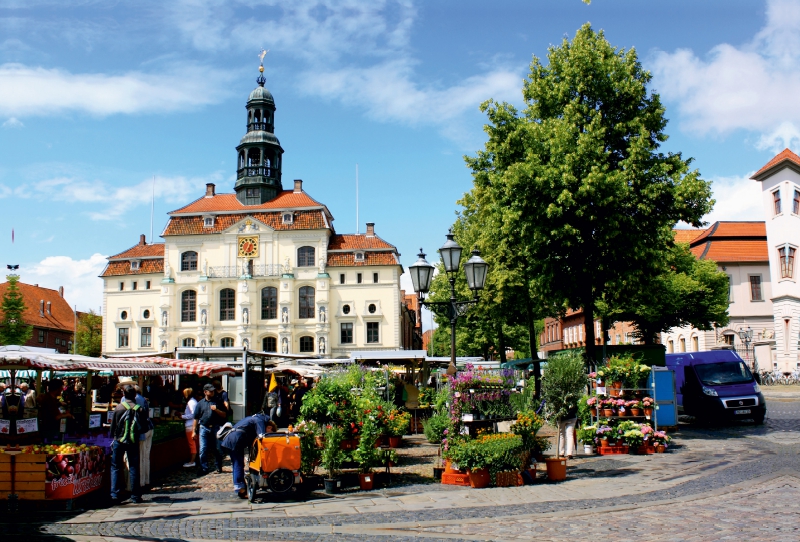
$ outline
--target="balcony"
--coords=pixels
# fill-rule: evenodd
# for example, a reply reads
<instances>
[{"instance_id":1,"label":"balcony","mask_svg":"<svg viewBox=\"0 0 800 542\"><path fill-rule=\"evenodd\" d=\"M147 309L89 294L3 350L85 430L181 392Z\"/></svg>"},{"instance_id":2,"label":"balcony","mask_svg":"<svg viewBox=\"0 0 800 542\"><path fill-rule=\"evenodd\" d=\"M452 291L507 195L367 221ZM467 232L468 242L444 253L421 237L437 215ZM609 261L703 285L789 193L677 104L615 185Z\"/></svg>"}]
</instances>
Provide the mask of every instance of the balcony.
<instances>
[{"instance_id":1,"label":"balcony","mask_svg":"<svg viewBox=\"0 0 800 542\"><path fill-rule=\"evenodd\" d=\"M246 166L237 170L237 178L250 177L260 177L275 178L279 176L279 169L274 167L265 165L254 165L250 166Z\"/></svg>"},{"instance_id":2,"label":"balcony","mask_svg":"<svg viewBox=\"0 0 800 542\"><path fill-rule=\"evenodd\" d=\"M266 131L272 133L273 131L272 125L270 123L262 122L252 122L247 125L247 131Z\"/></svg>"},{"instance_id":3,"label":"balcony","mask_svg":"<svg viewBox=\"0 0 800 542\"><path fill-rule=\"evenodd\" d=\"M252 265L216 266L208 268L208 278L237 278L248 275L251 277L276 277L281 276L284 272L284 266L280 264L268 264L264 265Z\"/></svg>"}]
</instances>

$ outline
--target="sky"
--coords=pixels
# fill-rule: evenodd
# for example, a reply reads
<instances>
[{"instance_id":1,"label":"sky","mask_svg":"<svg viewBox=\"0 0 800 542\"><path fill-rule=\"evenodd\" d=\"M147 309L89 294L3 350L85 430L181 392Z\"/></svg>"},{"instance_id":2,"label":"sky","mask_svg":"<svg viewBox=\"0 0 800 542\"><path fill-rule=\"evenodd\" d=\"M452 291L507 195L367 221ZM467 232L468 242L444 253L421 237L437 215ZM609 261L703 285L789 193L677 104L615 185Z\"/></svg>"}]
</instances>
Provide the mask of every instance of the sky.
<instances>
[{"instance_id":1,"label":"sky","mask_svg":"<svg viewBox=\"0 0 800 542\"><path fill-rule=\"evenodd\" d=\"M472 186L463 157L479 150L485 141L480 103L491 98L522 107L521 88L533 56L545 59L548 47L571 37L586 22L603 31L613 46L636 50L666 108L668 141L663 149L691 157L704 178L712 181L716 206L706 220L761 220L760 190L749 176L783 148L800 149L800 1L712 0L594 0L588 6L580 0L417 1L411 0L186 0L125 2L105 0L0 0L0 264L19 264L22 281L48 287L65 286L67 300L81 310L98 309L102 302L101 273L107 257L130 247L151 230L151 193L155 185L154 235L157 242L170 212L203 195L205 182L216 182L218 192L234 191L236 147L245 130L245 101L255 85L260 48L269 49L265 61L267 84L276 101L275 131L284 149L283 186L303 178L305 191L331 209L337 233L364 232L366 222L375 222L376 233L399 248L404 268L413 263L421 246L432 262L458 207L456 201ZM356 221L356 163L359 171L359 225Z\"/></svg>"}]
</instances>

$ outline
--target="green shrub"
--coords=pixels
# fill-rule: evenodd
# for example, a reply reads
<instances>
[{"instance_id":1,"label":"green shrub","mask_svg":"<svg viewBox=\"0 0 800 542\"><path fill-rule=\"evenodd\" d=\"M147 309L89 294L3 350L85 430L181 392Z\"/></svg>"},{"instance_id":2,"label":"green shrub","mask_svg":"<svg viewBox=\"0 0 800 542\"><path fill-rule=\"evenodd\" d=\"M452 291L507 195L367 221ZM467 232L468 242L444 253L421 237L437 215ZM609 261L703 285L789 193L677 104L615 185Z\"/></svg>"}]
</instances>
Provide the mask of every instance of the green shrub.
<instances>
[{"instance_id":1,"label":"green shrub","mask_svg":"<svg viewBox=\"0 0 800 542\"><path fill-rule=\"evenodd\" d=\"M452 423L448 414L444 413L438 413L433 415L423 422L423 427L424 433L429 442L433 444L441 444L444 437L444 431L450 429Z\"/></svg>"}]
</instances>

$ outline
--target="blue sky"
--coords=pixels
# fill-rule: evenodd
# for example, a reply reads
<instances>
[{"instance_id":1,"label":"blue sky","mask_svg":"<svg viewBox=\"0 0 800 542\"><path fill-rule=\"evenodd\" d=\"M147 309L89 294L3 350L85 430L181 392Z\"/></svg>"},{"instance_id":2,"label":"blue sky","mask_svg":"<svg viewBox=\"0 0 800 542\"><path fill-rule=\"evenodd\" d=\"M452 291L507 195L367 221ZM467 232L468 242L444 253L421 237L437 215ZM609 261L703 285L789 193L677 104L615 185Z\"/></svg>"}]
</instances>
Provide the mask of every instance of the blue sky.
<instances>
[{"instance_id":1,"label":"blue sky","mask_svg":"<svg viewBox=\"0 0 800 542\"><path fill-rule=\"evenodd\" d=\"M256 83L259 49L270 49L265 61L267 85L277 99L276 132L284 148L284 181L301 178L307 193L330 206L338 233L355 232L355 164L360 164L360 222L375 221L377 234L398 246L407 267L421 245L432 260L456 211L456 201L472 184L462 156L479 150L484 140L479 103L491 97L521 105L520 88L532 56L545 57L548 45L559 43L588 20L616 46L637 50L667 108L669 140L665 148L693 157L704 178L714 180L717 205L709 220L761 219L758 185L747 177L787 145L797 150L800 139L800 3L796 1L687 1L595 0L588 6L579 0L459 1L184 0L127 2L47 0L0 0L0 263L20 263L23 281L51 287L65 286L68 301L83 309L99 307L102 298L99 274L107 257L136 243L139 233L150 233L150 185L156 177L155 236L166 224L166 213L201 196L206 182L216 182L218 191L232 192L236 145L245 129L245 99Z\"/></svg>"}]
</instances>

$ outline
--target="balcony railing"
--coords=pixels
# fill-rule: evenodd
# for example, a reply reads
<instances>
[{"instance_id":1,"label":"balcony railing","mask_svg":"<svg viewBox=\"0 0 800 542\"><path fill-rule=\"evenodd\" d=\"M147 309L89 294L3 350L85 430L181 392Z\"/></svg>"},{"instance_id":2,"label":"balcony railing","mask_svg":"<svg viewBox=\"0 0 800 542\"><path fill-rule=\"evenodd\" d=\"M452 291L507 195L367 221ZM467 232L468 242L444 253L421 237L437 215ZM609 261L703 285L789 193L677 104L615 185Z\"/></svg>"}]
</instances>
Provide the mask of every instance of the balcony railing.
<instances>
[{"instance_id":1,"label":"balcony railing","mask_svg":"<svg viewBox=\"0 0 800 542\"><path fill-rule=\"evenodd\" d=\"M284 266L280 264L268 264L264 265L252 265L216 266L208 268L208 278L237 278L246 275L253 277L268 277L279 276L284 273Z\"/></svg>"},{"instance_id":2,"label":"balcony railing","mask_svg":"<svg viewBox=\"0 0 800 542\"><path fill-rule=\"evenodd\" d=\"M247 125L248 131L263 131L272 132L272 127L270 123L262 122L252 122Z\"/></svg>"},{"instance_id":3,"label":"balcony railing","mask_svg":"<svg viewBox=\"0 0 800 542\"><path fill-rule=\"evenodd\" d=\"M251 177L259 176L272 178L277 177L279 173L278 169L271 166L261 165L254 165L250 166L246 166L238 169L238 179L246 176Z\"/></svg>"}]
</instances>

